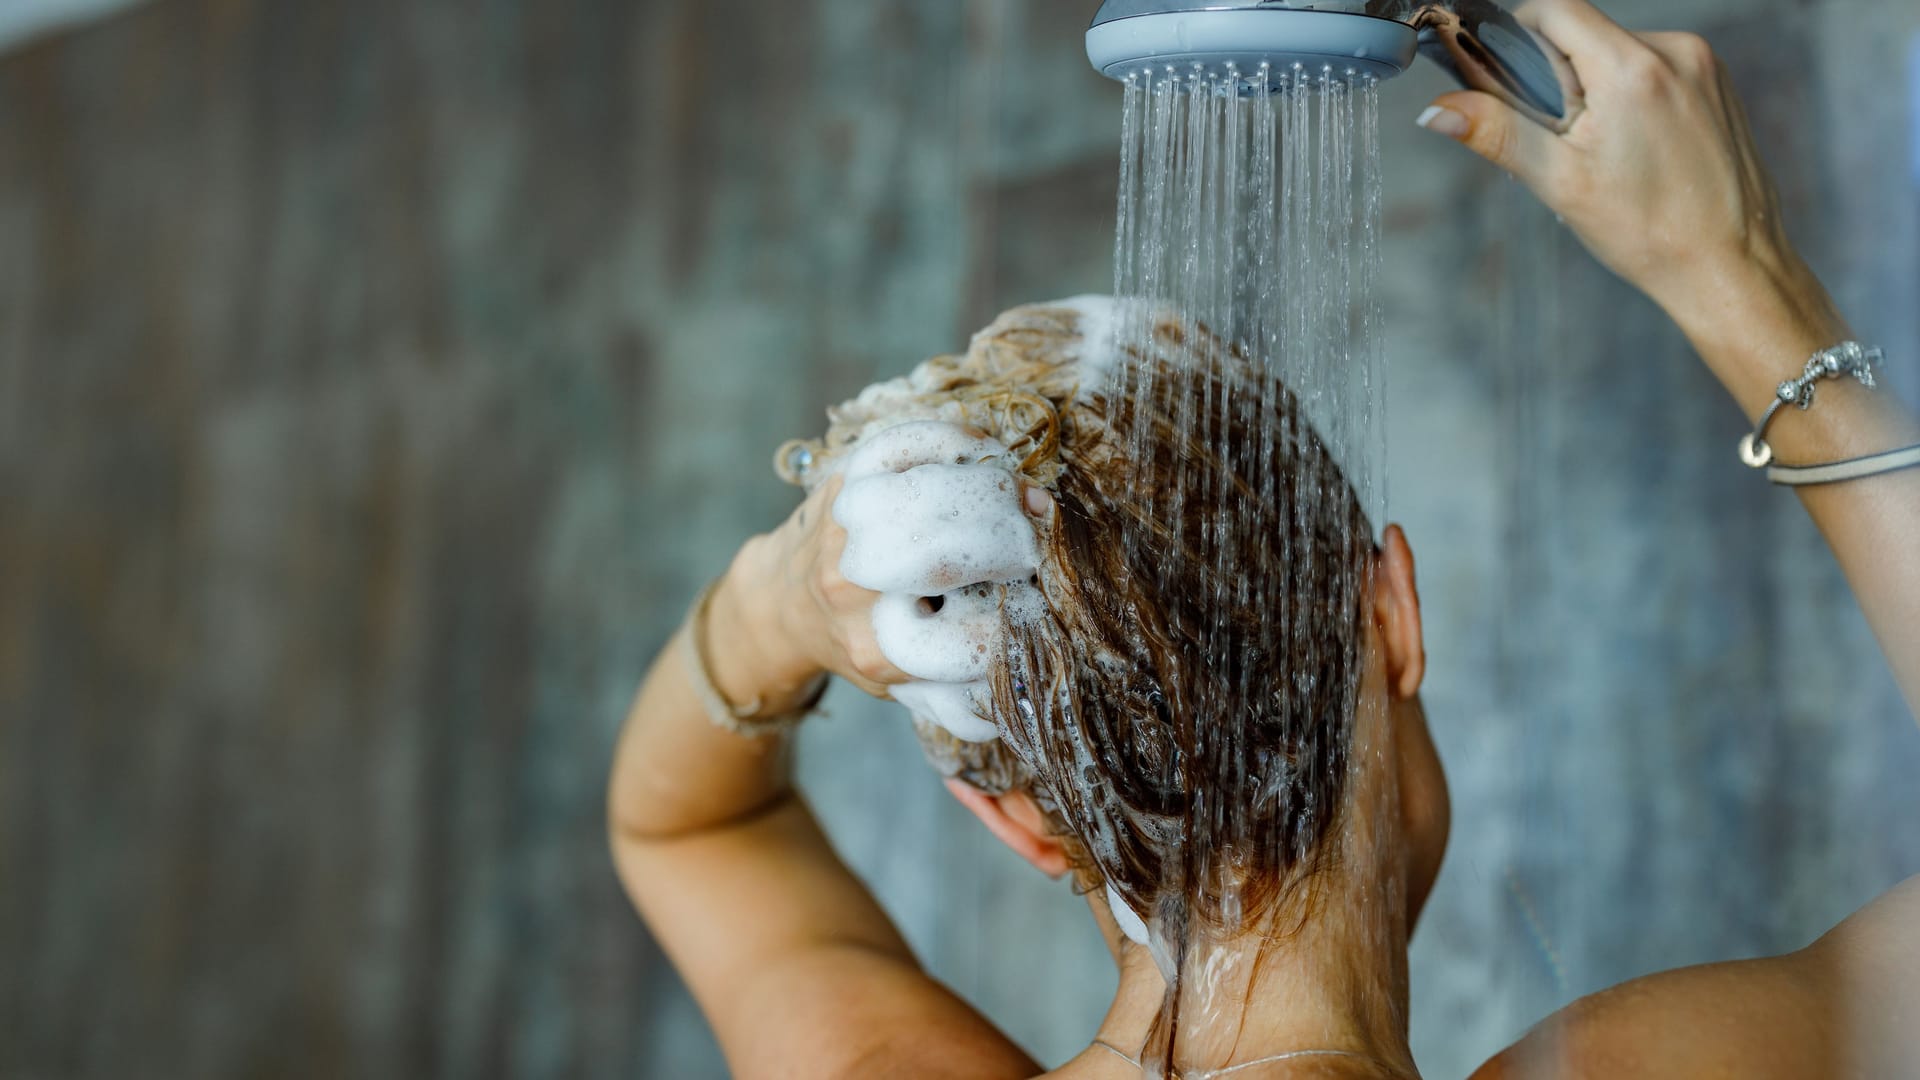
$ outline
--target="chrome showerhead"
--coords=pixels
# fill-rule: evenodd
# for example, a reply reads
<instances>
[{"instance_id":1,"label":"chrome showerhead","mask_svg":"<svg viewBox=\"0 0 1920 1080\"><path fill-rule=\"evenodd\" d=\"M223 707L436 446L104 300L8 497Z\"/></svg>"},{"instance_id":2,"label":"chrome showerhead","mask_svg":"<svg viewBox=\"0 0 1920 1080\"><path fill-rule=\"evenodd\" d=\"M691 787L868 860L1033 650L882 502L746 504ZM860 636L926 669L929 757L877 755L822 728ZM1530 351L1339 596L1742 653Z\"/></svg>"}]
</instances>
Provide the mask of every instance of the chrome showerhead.
<instances>
[{"instance_id":1,"label":"chrome showerhead","mask_svg":"<svg viewBox=\"0 0 1920 1080\"><path fill-rule=\"evenodd\" d=\"M1417 52L1437 62L1464 86L1496 94L1542 124L1560 131L1570 125L1582 104L1577 82L1563 56L1491 0L1105 0L1085 37L1089 59L1104 75L1121 80L1143 71L1199 72L1213 77L1237 76L1246 88L1259 89L1258 73L1266 71L1269 91L1283 87L1297 67L1313 74L1329 68L1388 79L1407 69Z\"/></svg>"}]
</instances>

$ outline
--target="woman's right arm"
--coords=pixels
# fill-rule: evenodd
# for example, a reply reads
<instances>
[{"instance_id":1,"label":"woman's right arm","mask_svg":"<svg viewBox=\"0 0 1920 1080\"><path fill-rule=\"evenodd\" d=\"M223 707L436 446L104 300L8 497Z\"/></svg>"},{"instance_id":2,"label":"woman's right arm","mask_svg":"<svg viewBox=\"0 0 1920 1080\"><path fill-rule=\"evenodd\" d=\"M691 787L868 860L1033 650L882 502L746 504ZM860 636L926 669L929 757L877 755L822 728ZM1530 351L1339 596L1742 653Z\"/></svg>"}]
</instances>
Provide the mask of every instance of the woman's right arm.
<instances>
[{"instance_id":1,"label":"woman's right arm","mask_svg":"<svg viewBox=\"0 0 1920 1080\"><path fill-rule=\"evenodd\" d=\"M1850 329L1783 231L1775 188L1755 149L1743 108L1712 48L1694 34L1631 34L1584 0L1549 1L1529 6L1539 29L1569 56L1587 92L1588 108L1564 136L1532 124L1489 95L1467 92L1444 95L1427 123L1517 176L1569 225L1600 260L1665 308L1749 418L1757 422L1783 381L1798 376L1808 356L1852 338ZM1892 668L1910 709L1920 717L1920 468L1798 491L1803 504L1828 540ZM1821 381L1811 410L1783 409L1767 434L1779 460L1790 465L1823 464L1920 444L1920 421L1892 394L1841 379ZM1729 483L1758 482L1757 476L1729 472Z\"/></svg>"}]
</instances>

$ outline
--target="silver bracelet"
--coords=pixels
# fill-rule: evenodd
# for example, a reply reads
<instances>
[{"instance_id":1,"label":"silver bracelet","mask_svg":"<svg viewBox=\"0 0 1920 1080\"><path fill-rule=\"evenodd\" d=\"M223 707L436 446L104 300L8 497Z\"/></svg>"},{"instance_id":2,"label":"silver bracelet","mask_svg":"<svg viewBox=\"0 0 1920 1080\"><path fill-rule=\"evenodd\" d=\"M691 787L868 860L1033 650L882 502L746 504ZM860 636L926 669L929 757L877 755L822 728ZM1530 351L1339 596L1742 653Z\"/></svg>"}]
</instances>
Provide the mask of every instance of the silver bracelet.
<instances>
[{"instance_id":1,"label":"silver bracelet","mask_svg":"<svg viewBox=\"0 0 1920 1080\"><path fill-rule=\"evenodd\" d=\"M1753 432L1743 438L1739 447L1740 459L1751 468L1762 469L1773 463L1773 450L1763 437L1782 407L1791 404L1803 412L1814 404L1815 384L1820 380L1851 376L1869 389L1877 387L1874 370L1884 359L1880 347L1866 347L1856 341L1849 341L1815 354L1806 362L1801 377L1781 383L1774 399Z\"/></svg>"},{"instance_id":2,"label":"silver bracelet","mask_svg":"<svg viewBox=\"0 0 1920 1080\"><path fill-rule=\"evenodd\" d=\"M1824 465L1793 467L1774 465L1768 469L1768 478L1773 484L1795 487L1831 484L1870 477L1920 466L1920 443L1906 448L1869 455Z\"/></svg>"}]
</instances>

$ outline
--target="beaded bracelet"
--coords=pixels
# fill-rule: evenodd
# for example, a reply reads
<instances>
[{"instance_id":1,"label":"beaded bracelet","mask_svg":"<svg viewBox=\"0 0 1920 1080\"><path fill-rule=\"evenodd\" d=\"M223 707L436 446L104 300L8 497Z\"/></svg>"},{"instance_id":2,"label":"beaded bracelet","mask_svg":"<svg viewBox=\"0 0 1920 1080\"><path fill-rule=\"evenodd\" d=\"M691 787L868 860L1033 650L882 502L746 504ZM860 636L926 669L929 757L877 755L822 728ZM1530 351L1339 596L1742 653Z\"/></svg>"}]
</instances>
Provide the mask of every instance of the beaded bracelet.
<instances>
[{"instance_id":1,"label":"beaded bracelet","mask_svg":"<svg viewBox=\"0 0 1920 1080\"><path fill-rule=\"evenodd\" d=\"M1740 459L1752 469L1767 469L1770 482L1788 487L1836 483L1885 473L1920 465L1920 445L1822 465L1786 467L1775 462L1773 449L1763 438L1781 409L1790 404L1805 412L1814 404L1816 384L1821 380L1851 376L1869 390L1878 387L1874 369L1884 361L1883 350L1850 341L1812 355L1798 378L1781 382L1774 398L1753 432L1743 438L1739 446Z\"/></svg>"},{"instance_id":2,"label":"beaded bracelet","mask_svg":"<svg viewBox=\"0 0 1920 1080\"><path fill-rule=\"evenodd\" d=\"M1878 386L1873 371L1884 356L1879 347L1867 348L1854 340L1815 354L1806 362L1801 377L1780 383L1774 399L1751 434L1743 438L1739 450L1743 462L1754 469L1766 468L1773 460L1773 450L1764 440L1765 433L1781 409L1791 403L1804 412L1814 404L1816 382L1849 374L1870 390Z\"/></svg>"}]
</instances>

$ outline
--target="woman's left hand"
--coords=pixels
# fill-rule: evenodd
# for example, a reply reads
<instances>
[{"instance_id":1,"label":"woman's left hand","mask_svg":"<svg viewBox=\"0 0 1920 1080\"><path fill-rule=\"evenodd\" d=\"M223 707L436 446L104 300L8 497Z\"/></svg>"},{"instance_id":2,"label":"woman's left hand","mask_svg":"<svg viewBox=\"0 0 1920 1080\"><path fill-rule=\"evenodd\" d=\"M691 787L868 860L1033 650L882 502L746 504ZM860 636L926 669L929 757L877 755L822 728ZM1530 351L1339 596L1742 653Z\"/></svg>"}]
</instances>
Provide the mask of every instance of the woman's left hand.
<instances>
[{"instance_id":1,"label":"woman's left hand","mask_svg":"<svg viewBox=\"0 0 1920 1080\"><path fill-rule=\"evenodd\" d=\"M1777 337L1801 327L1824 347L1845 335L1839 316L1783 230L1777 189L1755 145L1744 109L1721 62L1704 39L1689 33L1632 33L1585 0L1537 0L1524 9L1546 38L1567 55L1584 89L1586 109L1564 135L1555 135L1488 94L1465 91L1444 94L1420 120L1429 129L1453 138L1523 181L1569 226L1600 261L1661 305L1696 342L1744 340L1756 325ZM1739 371L1717 371L1750 410L1767 406L1779 374L1770 366L1753 394ZM1793 318L1792 328L1772 327L1783 316ZM1704 347L1710 364L1722 356Z\"/></svg>"}]
</instances>

